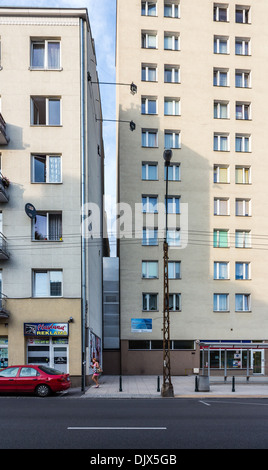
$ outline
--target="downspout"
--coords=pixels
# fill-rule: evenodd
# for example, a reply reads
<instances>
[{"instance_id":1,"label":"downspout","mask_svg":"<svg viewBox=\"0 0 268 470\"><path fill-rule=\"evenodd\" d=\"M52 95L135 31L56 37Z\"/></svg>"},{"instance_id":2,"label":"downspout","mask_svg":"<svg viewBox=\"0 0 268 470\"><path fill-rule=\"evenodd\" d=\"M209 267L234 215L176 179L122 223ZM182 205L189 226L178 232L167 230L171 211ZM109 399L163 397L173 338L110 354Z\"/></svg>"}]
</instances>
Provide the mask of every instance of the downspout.
<instances>
[{"instance_id":1,"label":"downspout","mask_svg":"<svg viewBox=\"0 0 268 470\"><path fill-rule=\"evenodd\" d=\"M81 391L85 393L86 363L86 339L85 335L86 331L86 248L85 225L85 220L86 216L84 212L85 211L86 179L85 170L86 166L85 151L85 54L84 31L84 22L82 18L80 18L80 134L81 156Z\"/></svg>"}]
</instances>

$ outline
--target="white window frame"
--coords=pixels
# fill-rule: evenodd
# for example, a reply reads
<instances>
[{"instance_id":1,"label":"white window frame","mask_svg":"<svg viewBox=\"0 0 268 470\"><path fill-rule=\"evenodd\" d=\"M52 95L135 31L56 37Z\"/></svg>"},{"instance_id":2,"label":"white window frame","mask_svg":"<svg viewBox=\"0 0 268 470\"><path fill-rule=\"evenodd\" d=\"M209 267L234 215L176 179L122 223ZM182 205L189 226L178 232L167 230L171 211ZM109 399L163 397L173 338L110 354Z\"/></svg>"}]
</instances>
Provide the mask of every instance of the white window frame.
<instances>
[{"instance_id":1,"label":"white window frame","mask_svg":"<svg viewBox=\"0 0 268 470\"><path fill-rule=\"evenodd\" d=\"M158 246L158 228L149 228L145 227L143 228L142 241L142 246ZM150 235L153 231L154 232L156 236L152 238ZM155 243L150 243L150 239L151 240L155 241ZM145 234L145 238L144 236Z\"/></svg>"},{"instance_id":2,"label":"white window frame","mask_svg":"<svg viewBox=\"0 0 268 470\"><path fill-rule=\"evenodd\" d=\"M153 83L157 82L157 65L153 64L142 64L141 68L141 72L143 75L143 69L145 69L145 80L142 79L142 81L152 82ZM149 80L149 71L150 69L155 70L155 74L156 78L155 80Z\"/></svg>"},{"instance_id":3,"label":"white window frame","mask_svg":"<svg viewBox=\"0 0 268 470\"><path fill-rule=\"evenodd\" d=\"M171 103L172 105L172 113L170 114L166 114L165 109L164 110L164 115L167 116L180 116L181 114L181 101L179 98L175 98L165 97L164 100L164 108L166 103ZM176 107L178 108L177 113L176 112Z\"/></svg>"},{"instance_id":4,"label":"white window frame","mask_svg":"<svg viewBox=\"0 0 268 470\"><path fill-rule=\"evenodd\" d=\"M167 210L168 214L180 214L181 212L181 196L172 196L168 195L167 200L168 198L167 205ZM177 201L178 203L178 213L177 210Z\"/></svg>"},{"instance_id":5,"label":"white window frame","mask_svg":"<svg viewBox=\"0 0 268 470\"><path fill-rule=\"evenodd\" d=\"M214 86L223 87L229 87L229 69L215 68L214 67L213 74L213 84ZM221 74L226 74L226 84L221 84Z\"/></svg>"},{"instance_id":6,"label":"white window frame","mask_svg":"<svg viewBox=\"0 0 268 470\"><path fill-rule=\"evenodd\" d=\"M39 239L35 238L35 221L33 218L32 223L32 241L40 241L45 242L50 241L57 242L62 241L62 233L60 234L61 236L57 239L50 239L49 236L49 219L51 215L56 215L61 216L61 233L62 231L62 212L60 211L38 211L36 214L37 216L42 214L46 214L46 237L47 238L38 240Z\"/></svg>"},{"instance_id":7,"label":"white window frame","mask_svg":"<svg viewBox=\"0 0 268 470\"><path fill-rule=\"evenodd\" d=\"M230 141L229 134L225 133L214 133L214 137L213 148L214 151L225 152L231 151L230 150ZM222 140L223 139L224 143L225 141L227 142L227 146L226 150L221 148ZM217 142L215 146L215 141Z\"/></svg>"},{"instance_id":8,"label":"white window frame","mask_svg":"<svg viewBox=\"0 0 268 470\"><path fill-rule=\"evenodd\" d=\"M169 176L171 172L166 169L172 170L172 178L169 178L168 181L181 181L181 164L179 163L174 163L172 164L168 167L165 166L164 171L164 178L165 182L166 180L167 171ZM176 169L178 169L178 178L176 178Z\"/></svg>"},{"instance_id":9,"label":"white window frame","mask_svg":"<svg viewBox=\"0 0 268 470\"><path fill-rule=\"evenodd\" d=\"M229 312L229 294L225 293L214 293L213 304L213 311L218 312ZM222 310L220 308L220 296L225 296L226 298L226 309ZM214 303L215 297L215 295L217 300L216 303L216 310L214 307L215 301Z\"/></svg>"},{"instance_id":10,"label":"white window frame","mask_svg":"<svg viewBox=\"0 0 268 470\"><path fill-rule=\"evenodd\" d=\"M173 65L165 64L164 67L164 83L180 83L180 66L178 65ZM165 75L166 71L171 71L171 81L166 81L165 79ZM178 76L178 80L175 80L176 74L177 72Z\"/></svg>"},{"instance_id":11,"label":"white window frame","mask_svg":"<svg viewBox=\"0 0 268 470\"><path fill-rule=\"evenodd\" d=\"M143 10L141 9L141 14L142 16L149 16L156 17L158 12L157 11L157 2L155 1L148 1L146 0L141 2L141 6L142 8L143 3L145 7L145 14L143 15L142 12ZM149 5L154 5L155 7L155 14L149 14Z\"/></svg>"},{"instance_id":12,"label":"white window frame","mask_svg":"<svg viewBox=\"0 0 268 470\"><path fill-rule=\"evenodd\" d=\"M144 49L150 49L154 50L158 49L158 37L157 33L152 31L150 32L148 32L142 31L141 36L141 47ZM149 45L150 43L150 38L155 38L155 46L153 46L153 47Z\"/></svg>"},{"instance_id":13,"label":"white window frame","mask_svg":"<svg viewBox=\"0 0 268 470\"><path fill-rule=\"evenodd\" d=\"M214 3L214 7L213 16L214 21L221 22L228 22L229 20L229 8L228 4ZM222 21L221 19L220 21L220 11L221 9L226 11L226 19Z\"/></svg>"},{"instance_id":14,"label":"white window frame","mask_svg":"<svg viewBox=\"0 0 268 470\"><path fill-rule=\"evenodd\" d=\"M158 130L154 129L142 129L142 135L145 135L145 144L147 145L142 145L143 148L158 148ZM156 145L152 146L149 146L149 135L150 133L154 135L155 137L155 139Z\"/></svg>"},{"instance_id":15,"label":"white window frame","mask_svg":"<svg viewBox=\"0 0 268 470\"><path fill-rule=\"evenodd\" d=\"M181 235L179 227L178 229L168 229L167 232L167 242L169 247L180 247L181 245Z\"/></svg>"},{"instance_id":16,"label":"white window frame","mask_svg":"<svg viewBox=\"0 0 268 470\"><path fill-rule=\"evenodd\" d=\"M251 88L251 71L249 70L244 70L236 69L235 72L235 84L236 88ZM242 79L242 86L237 86L236 81L236 79L237 75L241 75ZM248 86L245 86L246 80L246 76L248 76Z\"/></svg>"},{"instance_id":17,"label":"white window frame","mask_svg":"<svg viewBox=\"0 0 268 470\"><path fill-rule=\"evenodd\" d=\"M141 99L141 114L144 115L157 115L158 113L158 102L157 97L148 97L142 96ZM149 101L155 102L155 106L156 110L155 113L149 113ZM145 110L144 114L142 111L143 103L144 102Z\"/></svg>"},{"instance_id":18,"label":"white window frame","mask_svg":"<svg viewBox=\"0 0 268 470\"><path fill-rule=\"evenodd\" d=\"M236 261L235 266L235 279L238 280L243 280L241 281L247 280L251 280L251 264L250 262ZM236 268L237 264L241 264L243 269L242 279L238 279L236 276ZM248 271L248 277L246 277L246 271Z\"/></svg>"},{"instance_id":19,"label":"white window frame","mask_svg":"<svg viewBox=\"0 0 268 470\"><path fill-rule=\"evenodd\" d=\"M214 200L214 215L217 216L229 216L230 214L230 199L225 197L215 197ZM223 201L227 203L226 206L226 213L221 213L221 202L223 202Z\"/></svg>"},{"instance_id":20,"label":"white window frame","mask_svg":"<svg viewBox=\"0 0 268 470\"><path fill-rule=\"evenodd\" d=\"M181 261L168 261L168 279L172 280L176 280L181 279ZM179 267L179 277L176 277L176 268L177 264Z\"/></svg>"},{"instance_id":21,"label":"white window frame","mask_svg":"<svg viewBox=\"0 0 268 470\"><path fill-rule=\"evenodd\" d=\"M153 312L158 311L158 293L143 293L142 296L142 310L148 312ZM150 296L156 296L156 309L150 309ZM144 310L144 296L145 298L146 307Z\"/></svg>"},{"instance_id":22,"label":"white window frame","mask_svg":"<svg viewBox=\"0 0 268 470\"><path fill-rule=\"evenodd\" d=\"M235 180L236 184L251 184L251 167L249 166L236 166L235 169L236 177L235 175ZM238 180L237 175L238 177L237 172L238 170L242 170L242 181L241 183L236 180ZM246 178L246 172L248 172L248 178ZM248 180L248 181L245 180L249 179Z\"/></svg>"},{"instance_id":23,"label":"white window frame","mask_svg":"<svg viewBox=\"0 0 268 470\"><path fill-rule=\"evenodd\" d=\"M251 294L237 293L235 295L235 311L238 312L250 312L251 310ZM242 296L242 309L237 309L237 303L236 305L237 297L238 296ZM246 305L248 305L248 307L246 310Z\"/></svg>"},{"instance_id":24,"label":"white window frame","mask_svg":"<svg viewBox=\"0 0 268 470\"><path fill-rule=\"evenodd\" d=\"M145 178L143 178L143 170L142 173L142 180L145 181L157 181L158 179L158 163L156 162L143 162L142 165L142 171L144 167L145 169ZM156 168L156 178L153 179L149 178L149 167L151 167L151 166Z\"/></svg>"},{"instance_id":25,"label":"white window frame","mask_svg":"<svg viewBox=\"0 0 268 470\"><path fill-rule=\"evenodd\" d=\"M216 248L229 248L230 246L230 236L229 229L214 229L213 234L213 247ZM223 233L221 232L227 233L227 246L220 246L220 233ZM216 245L215 242L215 233L217 234L216 241Z\"/></svg>"},{"instance_id":26,"label":"white window frame","mask_svg":"<svg viewBox=\"0 0 268 470\"><path fill-rule=\"evenodd\" d=\"M229 37L227 36L216 36L215 34L214 39L214 49L213 47L214 54L229 54ZM220 42L222 41L226 42L227 47L226 48L226 52L221 52L220 49Z\"/></svg>"},{"instance_id":27,"label":"white window frame","mask_svg":"<svg viewBox=\"0 0 268 470\"><path fill-rule=\"evenodd\" d=\"M235 233L235 247L241 249L239 248L243 248L248 249L252 247L251 242L251 231L249 230L236 230ZM242 239L241 237L239 241L238 238L237 239L238 234L242 235ZM240 241L242 241L242 246L240 245Z\"/></svg>"},{"instance_id":28,"label":"white window frame","mask_svg":"<svg viewBox=\"0 0 268 470\"><path fill-rule=\"evenodd\" d=\"M158 279L159 275L159 265L158 261L152 260L150 261L142 261L142 279ZM157 265L157 272L156 276L149 276L149 271L150 273L149 266L153 263Z\"/></svg>"},{"instance_id":29,"label":"white window frame","mask_svg":"<svg viewBox=\"0 0 268 470\"><path fill-rule=\"evenodd\" d=\"M169 311L172 312L176 312L181 311L181 293L169 293ZM179 308L176 308L176 298L178 295L179 303ZM172 299L172 307L171 309L170 305Z\"/></svg>"},{"instance_id":30,"label":"white window frame","mask_svg":"<svg viewBox=\"0 0 268 470\"><path fill-rule=\"evenodd\" d=\"M236 37L235 40L235 54L241 56L250 56L251 54L251 39L249 38ZM239 44L241 41L242 45L242 54L238 54L236 50L236 45L239 41ZM246 53L246 48L248 51L247 55ZM247 48L246 46L247 44Z\"/></svg>"},{"instance_id":31,"label":"white window frame","mask_svg":"<svg viewBox=\"0 0 268 470\"><path fill-rule=\"evenodd\" d=\"M53 70L57 71L62 70L61 63L61 40L59 39L52 39L54 38L46 39L41 39L43 38L36 39L32 38L31 41L31 50L30 63L31 61L30 69L33 70L48 70L53 71ZM60 53L59 56L59 67L53 68L55 67L49 67L48 64L48 44L50 43L58 43L60 47L59 48ZM42 67L34 66L33 63L33 48L34 44L44 44L44 66Z\"/></svg>"},{"instance_id":32,"label":"white window frame","mask_svg":"<svg viewBox=\"0 0 268 470\"><path fill-rule=\"evenodd\" d=\"M251 120L251 103L247 102L236 102L236 120ZM240 115L237 110L237 108L239 105L242 109L241 113L241 117L239 117ZM247 116L249 117L246 117Z\"/></svg>"},{"instance_id":33,"label":"white window frame","mask_svg":"<svg viewBox=\"0 0 268 470\"><path fill-rule=\"evenodd\" d=\"M164 32L164 50L171 51L180 51L180 34L178 33L168 32ZM166 37L171 37L172 39L172 47L170 48L166 48L165 45L165 38L168 38Z\"/></svg>"},{"instance_id":34,"label":"white window frame","mask_svg":"<svg viewBox=\"0 0 268 470\"><path fill-rule=\"evenodd\" d=\"M37 127L41 126L53 127L57 127L62 125L62 101L61 97L57 96L50 96L48 97L44 96L40 96L34 95L36 96L31 96L31 126L35 126ZM46 123L44 124L34 123L34 98L41 98L45 100L45 113ZM49 104L50 101L59 101L60 107L60 122L56 124L52 124L50 123Z\"/></svg>"},{"instance_id":35,"label":"white window frame","mask_svg":"<svg viewBox=\"0 0 268 470\"><path fill-rule=\"evenodd\" d=\"M213 273L214 277L214 280L229 280L230 278L230 265L229 261L214 261L214 269ZM222 265L222 264L226 265L227 276L225 277L220 277L220 265Z\"/></svg>"},{"instance_id":36,"label":"white window frame","mask_svg":"<svg viewBox=\"0 0 268 470\"><path fill-rule=\"evenodd\" d=\"M177 1L169 1L165 0L164 3L164 17L167 18L174 18L179 19L180 17L180 3ZM165 12L165 8L166 6L170 6L172 7L172 11L171 15L166 15Z\"/></svg>"},{"instance_id":37,"label":"white window frame","mask_svg":"<svg viewBox=\"0 0 268 470\"><path fill-rule=\"evenodd\" d=\"M158 213L158 196L148 195L142 195L142 212L145 213ZM153 200L156 200L156 204L152 204ZM151 210L151 207L155 208L153 209L155 210Z\"/></svg>"},{"instance_id":38,"label":"white window frame","mask_svg":"<svg viewBox=\"0 0 268 470\"><path fill-rule=\"evenodd\" d=\"M229 165L216 165L218 164L214 165L214 176L213 180L215 184L229 184L230 182L230 169ZM221 181L220 178L220 173L222 169L227 169L227 181ZM215 179L215 175L216 177L216 182Z\"/></svg>"},{"instance_id":39,"label":"white window frame","mask_svg":"<svg viewBox=\"0 0 268 470\"><path fill-rule=\"evenodd\" d=\"M32 154L31 157L31 169L32 167L31 183L36 184L61 184L62 182L62 156L58 154L57 155L47 154L46 155L40 154ZM34 181L34 177L35 169L34 170L35 164L35 158L37 157L41 157L45 158L45 181L43 182ZM49 160L50 158L54 158L56 157L60 159L60 181L55 181L57 182L50 181L50 167Z\"/></svg>"},{"instance_id":40,"label":"white window frame","mask_svg":"<svg viewBox=\"0 0 268 470\"><path fill-rule=\"evenodd\" d=\"M33 271L33 297L36 298L59 298L63 297L63 271L59 269L52 269L54 270L46 269L36 269L34 270ZM50 281L51 277L50 277L53 272L61 273L61 295L59 296L53 296L49 295L50 293ZM36 277L35 277L37 273L46 273L47 275L47 281L46 279L47 287L47 295L41 296L37 296L36 293Z\"/></svg>"},{"instance_id":41,"label":"white window frame","mask_svg":"<svg viewBox=\"0 0 268 470\"><path fill-rule=\"evenodd\" d=\"M251 24L251 7L249 6L236 5L235 12L235 20L236 24ZM236 21L236 14L238 11L242 11L242 22L238 21Z\"/></svg>"},{"instance_id":42,"label":"white window frame","mask_svg":"<svg viewBox=\"0 0 268 470\"><path fill-rule=\"evenodd\" d=\"M230 109L229 102L229 101L218 100L214 100L214 119L228 119L230 118L229 107ZM226 105L227 113L226 117L222 117L221 114L221 108Z\"/></svg>"},{"instance_id":43,"label":"white window frame","mask_svg":"<svg viewBox=\"0 0 268 470\"><path fill-rule=\"evenodd\" d=\"M165 130L164 135L164 139L166 135L170 135L171 137L172 142L172 146L170 147L166 147L165 145L165 148L178 149L182 148L181 147L181 133L182 132L178 131ZM176 140L178 140L178 146L176 146Z\"/></svg>"},{"instance_id":44,"label":"white window frame","mask_svg":"<svg viewBox=\"0 0 268 470\"><path fill-rule=\"evenodd\" d=\"M244 199L240 198L236 198L236 202L235 200L236 206L236 216L239 217L250 217L251 215L251 199L246 198ZM239 215L238 204L241 204L242 213L240 214Z\"/></svg>"},{"instance_id":45,"label":"white window frame","mask_svg":"<svg viewBox=\"0 0 268 470\"><path fill-rule=\"evenodd\" d=\"M242 152L248 153L251 152L251 135L249 134L236 134L235 136L235 140L237 139L241 139L242 145L242 150L237 150L235 144L235 151L239 153ZM246 140L247 138L248 140L248 150L246 150L246 144L245 146Z\"/></svg>"}]
</instances>

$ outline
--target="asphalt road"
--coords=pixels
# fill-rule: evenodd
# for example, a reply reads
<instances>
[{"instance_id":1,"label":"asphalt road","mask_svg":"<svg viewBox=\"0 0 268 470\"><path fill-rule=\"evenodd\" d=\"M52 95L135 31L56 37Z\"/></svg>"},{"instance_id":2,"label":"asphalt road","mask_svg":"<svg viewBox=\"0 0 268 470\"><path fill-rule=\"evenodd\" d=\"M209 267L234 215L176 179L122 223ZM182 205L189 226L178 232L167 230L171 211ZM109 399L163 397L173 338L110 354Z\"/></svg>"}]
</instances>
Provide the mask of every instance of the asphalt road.
<instances>
[{"instance_id":1,"label":"asphalt road","mask_svg":"<svg viewBox=\"0 0 268 470\"><path fill-rule=\"evenodd\" d=\"M154 450L153 454L170 450L189 449L268 449L268 399L209 399L205 400L191 399L94 399L55 397L44 399L33 397L1 397L0 399L0 449L85 449L90 450L88 457L95 455L98 450L108 450L115 455L120 455L120 449L130 449L134 452L139 449L147 449ZM141 463L135 462L139 467ZM123 464L118 466L124 468Z\"/></svg>"}]
</instances>

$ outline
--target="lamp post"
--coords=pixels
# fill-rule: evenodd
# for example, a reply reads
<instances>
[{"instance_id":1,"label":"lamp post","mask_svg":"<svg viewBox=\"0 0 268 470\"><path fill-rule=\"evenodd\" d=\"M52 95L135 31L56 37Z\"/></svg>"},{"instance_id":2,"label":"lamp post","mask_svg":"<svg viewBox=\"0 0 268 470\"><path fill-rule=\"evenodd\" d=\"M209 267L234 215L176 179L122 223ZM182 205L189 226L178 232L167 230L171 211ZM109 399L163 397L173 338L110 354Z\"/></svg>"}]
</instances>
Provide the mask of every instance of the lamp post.
<instances>
[{"instance_id":1,"label":"lamp post","mask_svg":"<svg viewBox=\"0 0 268 470\"><path fill-rule=\"evenodd\" d=\"M163 245L164 257L163 255L164 263L164 287L163 310L163 382L161 392L162 397L174 397L174 393L173 386L171 382L170 354L170 326L169 303L169 291L168 268L168 244L167 240L168 220L168 169L172 156L172 150L165 150L163 156L165 162L166 174L166 185L165 206L166 210L165 212L166 216L165 223L165 236Z\"/></svg>"}]
</instances>

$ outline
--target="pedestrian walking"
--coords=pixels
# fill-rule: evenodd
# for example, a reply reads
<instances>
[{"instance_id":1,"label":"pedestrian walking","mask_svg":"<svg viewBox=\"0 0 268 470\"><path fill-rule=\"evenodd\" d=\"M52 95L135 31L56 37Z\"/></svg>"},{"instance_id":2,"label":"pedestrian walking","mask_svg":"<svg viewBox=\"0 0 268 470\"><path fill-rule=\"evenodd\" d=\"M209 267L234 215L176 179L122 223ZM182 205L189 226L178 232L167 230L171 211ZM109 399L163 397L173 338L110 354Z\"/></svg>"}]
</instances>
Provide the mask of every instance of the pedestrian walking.
<instances>
[{"instance_id":1,"label":"pedestrian walking","mask_svg":"<svg viewBox=\"0 0 268 470\"><path fill-rule=\"evenodd\" d=\"M91 366L93 368L93 372L92 379L95 383L96 384L95 388L99 388L99 384L98 380L100 368L100 366L96 358L93 358Z\"/></svg>"}]
</instances>

